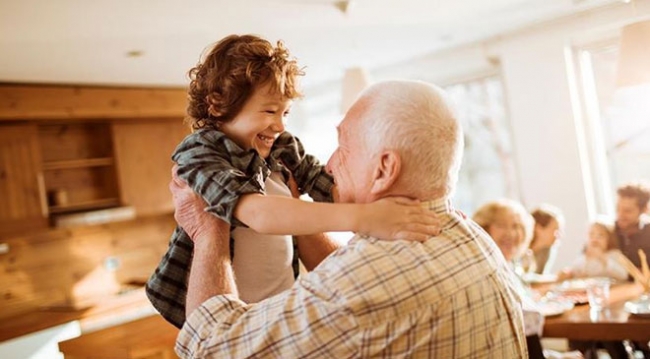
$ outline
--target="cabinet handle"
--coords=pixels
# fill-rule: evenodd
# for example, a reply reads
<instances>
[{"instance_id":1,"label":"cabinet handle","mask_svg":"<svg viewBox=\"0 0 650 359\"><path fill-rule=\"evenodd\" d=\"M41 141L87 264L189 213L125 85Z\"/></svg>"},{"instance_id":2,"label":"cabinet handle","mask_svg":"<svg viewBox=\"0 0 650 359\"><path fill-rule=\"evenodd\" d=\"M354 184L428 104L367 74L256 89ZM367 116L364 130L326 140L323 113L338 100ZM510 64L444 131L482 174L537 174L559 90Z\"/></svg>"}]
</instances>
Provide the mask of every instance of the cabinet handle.
<instances>
[{"instance_id":1,"label":"cabinet handle","mask_svg":"<svg viewBox=\"0 0 650 359\"><path fill-rule=\"evenodd\" d=\"M43 217L46 218L49 216L49 213L47 201L47 197L44 180L44 177L42 173L38 173L37 176L38 187L39 191L39 195L41 210Z\"/></svg>"}]
</instances>

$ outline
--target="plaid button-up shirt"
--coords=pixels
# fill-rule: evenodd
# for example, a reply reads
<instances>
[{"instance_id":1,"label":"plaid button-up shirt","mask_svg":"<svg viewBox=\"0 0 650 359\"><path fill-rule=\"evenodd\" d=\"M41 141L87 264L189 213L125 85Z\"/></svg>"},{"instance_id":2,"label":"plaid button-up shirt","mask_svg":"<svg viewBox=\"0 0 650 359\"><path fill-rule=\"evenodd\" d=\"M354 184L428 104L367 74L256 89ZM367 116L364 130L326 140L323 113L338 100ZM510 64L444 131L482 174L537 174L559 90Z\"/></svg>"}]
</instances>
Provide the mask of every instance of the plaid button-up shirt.
<instances>
[{"instance_id":1,"label":"plaid button-up shirt","mask_svg":"<svg viewBox=\"0 0 650 359\"><path fill-rule=\"evenodd\" d=\"M471 220L462 218L448 207L445 200L428 203L443 222L442 234L423 243L403 241L383 241L358 236L324 260L315 270L305 275L289 290L256 304L247 304L230 295L219 295L208 300L190 315L177 339L176 353L183 358L385 358L526 358L527 354L521 306L512 272L490 237Z\"/></svg>"},{"instance_id":2,"label":"plaid button-up shirt","mask_svg":"<svg viewBox=\"0 0 650 359\"><path fill-rule=\"evenodd\" d=\"M178 175L188 183L190 187L208 203L206 210L233 225L245 226L233 216L234 209L240 196L249 193L265 193L265 181L272 172L281 172L286 180L291 172L301 193L306 193L316 201L331 202L332 179L315 157L305 154L302 145L298 139L287 132L280 135L275 141L269 157L266 161L254 150L244 150L221 132L211 129L202 129L186 137L177 148L171 159L178 164ZM155 271L147 282L146 291L148 298L165 319L178 327L182 326L185 320L185 304L187 289L187 280L192 259L193 243L187 234L178 226L172 235L169 248ZM231 255L236 246L231 239ZM297 257L294 255L294 267L297 268Z\"/></svg>"}]
</instances>

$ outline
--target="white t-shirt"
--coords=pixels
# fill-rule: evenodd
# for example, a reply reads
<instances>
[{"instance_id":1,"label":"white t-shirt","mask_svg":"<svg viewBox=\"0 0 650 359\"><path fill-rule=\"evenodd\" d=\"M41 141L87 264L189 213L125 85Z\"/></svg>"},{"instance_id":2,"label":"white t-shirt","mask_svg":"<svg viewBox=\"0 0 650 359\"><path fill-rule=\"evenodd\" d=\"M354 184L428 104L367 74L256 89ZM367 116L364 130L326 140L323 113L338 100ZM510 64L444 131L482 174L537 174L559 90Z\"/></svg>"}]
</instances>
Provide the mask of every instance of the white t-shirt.
<instances>
[{"instance_id":1,"label":"white t-shirt","mask_svg":"<svg viewBox=\"0 0 650 359\"><path fill-rule=\"evenodd\" d=\"M234 247L233 268L240 299L247 303L254 303L279 293L291 287L294 282L294 273L292 265L293 257L293 243L291 235L270 235L260 234L249 228L237 227L231 232L234 239ZM288 187L284 182L279 172L273 172L267 179L265 183L267 195L279 195L292 197Z\"/></svg>"}]
</instances>

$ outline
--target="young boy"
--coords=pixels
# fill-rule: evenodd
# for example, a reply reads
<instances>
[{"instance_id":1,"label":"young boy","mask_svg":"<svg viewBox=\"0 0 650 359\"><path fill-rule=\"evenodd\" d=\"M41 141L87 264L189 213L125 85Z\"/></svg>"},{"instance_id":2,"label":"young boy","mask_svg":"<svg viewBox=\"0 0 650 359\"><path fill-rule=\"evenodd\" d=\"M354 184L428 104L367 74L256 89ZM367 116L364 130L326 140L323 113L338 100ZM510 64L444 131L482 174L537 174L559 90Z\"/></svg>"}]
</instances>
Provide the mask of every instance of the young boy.
<instances>
[{"instance_id":1,"label":"young boy","mask_svg":"<svg viewBox=\"0 0 650 359\"><path fill-rule=\"evenodd\" d=\"M317 202L331 202L334 185L331 177L313 156L305 155L300 141L284 130L284 122L294 98L298 98L297 78L303 74L280 41L275 48L268 41L252 35L232 35L221 40L200 64L190 71L188 118L194 132L183 140L171 157L178 167L177 174L209 204L206 210L231 224L231 256L240 298L246 302L256 302L290 288L297 274L297 258L292 235L307 235L328 231L356 231L387 239L400 238L423 240L439 231L435 216L420 208L418 203L385 200L366 205L315 203L293 199L288 183L295 180L299 193L307 193ZM168 251L147 284L147 294L154 306L169 321L180 328L185 320L185 302L193 245L191 238L178 226L172 236ZM321 235L312 240L328 240Z\"/></svg>"}]
</instances>

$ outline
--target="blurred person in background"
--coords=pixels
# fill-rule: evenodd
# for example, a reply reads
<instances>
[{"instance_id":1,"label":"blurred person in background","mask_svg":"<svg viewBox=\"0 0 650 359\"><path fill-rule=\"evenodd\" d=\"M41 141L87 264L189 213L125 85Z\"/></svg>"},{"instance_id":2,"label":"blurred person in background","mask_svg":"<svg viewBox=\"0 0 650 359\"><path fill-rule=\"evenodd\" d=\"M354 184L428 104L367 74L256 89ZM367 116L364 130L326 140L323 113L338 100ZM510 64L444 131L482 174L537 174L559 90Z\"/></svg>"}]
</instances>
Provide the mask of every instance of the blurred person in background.
<instances>
[{"instance_id":1,"label":"blurred person in background","mask_svg":"<svg viewBox=\"0 0 650 359\"><path fill-rule=\"evenodd\" d=\"M639 250L645 251L646 258L650 258L650 216L648 215L650 198L650 184L646 181L635 181L620 186L617 190L616 219L614 231L621 252L637 267L641 268L641 260L639 256ZM634 346L641 351L646 358L650 358L650 346L646 343L635 342Z\"/></svg>"},{"instance_id":2,"label":"blurred person in background","mask_svg":"<svg viewBox=\"0 0 650 359\"><path fill-rule=\"evenodd\" d=\"M648 204L650 200L650 185L646 182L632 182L619 187L617 191L616 220L614 230L621 252L634 263L638 267L642 267L638 253L639 249L643 250L650 257L650 219L648 215Z\"/></svg>"},{"instance_id":3,"label":"blurred person in background","mask_svg":"<svg viewBox=\"0 0 650 359\"><path fill-rule=\"evenodd\" d=\"M622 281L626 280L628 276L626 269L620 264L617 258L620 254L612 226L603 219L599 219L592 222L589 227L588 234L588 238L583 253L568 267L562 270L558 275L559 280L574 278L599 277L606 277Z\"/></svg>"},{"instance_id":4,"label":"blurred person in background","mask_svg":"<svg viewBox=\"0 0 650 359\"><path fill-rule=\"evenodd\" d=\"M513 270L512 275L515 276L515 268L527 249L532 237L533 219L523 206L514 200L506 199L500 199L488 202L479 207L474 214L472 219L478 224L490 235ZM530 295L526 294L526 290L522 284L520 290L523 305L525 333L530 358L544 358L540 340L543 324L543 316L537 311Z\"/></svg>"},{"instance_id":5,"label":"blurred person in background","mask_svg":"<svg viewBox=\"0 0 650 359\"><path fill-rule=\"evenodd\" d=\"M530 214L525 210L523 206L514 200L506 199L499 199L484 204L474 213L473 218L492 238L495 242L506 260L512 264L524 254L532 238L533 220Z\"/></svg>"},{"instance_id":6,"label":"blurred person in background","mask_svg":"<svg viewBox=\"0 0 650 359\"><path fill-rule=\"evenodd\" d=\"M530 246L535 262L534 272L540 274L546 274L550 273L556 257L557 252L564 229L565 221L561 210L558 208L549 204L542 204L530 212L535 222L534 226L533 237Z\"/></svg>"}]
</instances>

